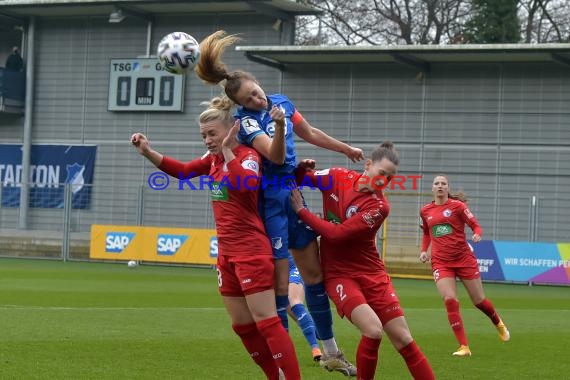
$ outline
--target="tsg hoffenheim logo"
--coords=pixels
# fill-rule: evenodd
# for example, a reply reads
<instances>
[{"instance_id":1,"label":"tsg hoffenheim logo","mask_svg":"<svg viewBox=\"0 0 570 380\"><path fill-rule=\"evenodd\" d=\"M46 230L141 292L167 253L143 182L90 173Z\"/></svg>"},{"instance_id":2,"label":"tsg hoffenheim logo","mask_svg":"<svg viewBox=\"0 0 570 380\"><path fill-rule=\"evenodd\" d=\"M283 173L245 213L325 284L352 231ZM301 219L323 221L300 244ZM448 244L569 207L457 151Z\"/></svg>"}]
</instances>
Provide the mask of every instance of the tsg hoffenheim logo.
<instances>
[{"instance_id":1,"label":"tsg hoffenheim logo","mask_svg":"<svg viewBox=\"0 0 570 380\"><path fill-rule=\"evenodd\" d=\"M182 246L189 236L185 235L179 235L163 234L159 234L157 241L157 254L160 255L172 256L176 254L181 246Z\"/></svg>"},{"instance_id":2,"label":"tsg hoffenheim logo","mask_svg":"<svg viewBox=\"0 0 570 380\"><path fill-rule=\"evenodd\" d=\"M114 253L122 253L127 247L134 238L136 233L128 232L107 232L106 237L105 244L106 242L105 248L105 252Z\"/></svg>"},{"instance_id":3,"label":"tsg hoffenheim logo","mask_svg":"<svg viewBox=\"0 0 570 380\"><path fill-rule=\"evenodd\" d=\"M75 194L81 190L84 186L85 182L83 175L86 166L75 163L71 165L66 165L67 175L67 179L66 177L65 183L70 183L71 185L72 193Z\"/></svg>"}]
</instances>

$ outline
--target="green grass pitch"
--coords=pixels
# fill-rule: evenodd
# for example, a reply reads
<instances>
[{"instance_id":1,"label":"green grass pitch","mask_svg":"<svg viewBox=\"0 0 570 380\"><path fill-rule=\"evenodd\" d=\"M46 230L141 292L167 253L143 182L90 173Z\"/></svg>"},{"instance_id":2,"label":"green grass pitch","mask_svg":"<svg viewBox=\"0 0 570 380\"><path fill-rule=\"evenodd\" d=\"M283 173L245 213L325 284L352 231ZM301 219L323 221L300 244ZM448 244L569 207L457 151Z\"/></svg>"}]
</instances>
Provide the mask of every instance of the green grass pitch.
<instances>
[{"instance_id":1,"label":"green grass pitch","mask_svg":"<svg viewBox=\"0 0 570 380\"><path fill-rule=\"evenodd\" d=\"M177 267L141 266L130 270L126 264L64 262L14 259L0 259L0 379L206 379L243 380L264 379L262 373L252 362L231 329L229 320L217 291L216 273L212 270ZM511 331L511 342L502 343L487 317L471 305L464 290L460 287L462 313L473 356L469 358L457 358L450 355L458 347L448 324L443 305L431 281L395 279L394 283L414 337L430 361L438 379L570 379L570 288L485 284L485 290ZM340 373L329 373L312 363L309 349L298 328L291 321L290 330L295 343L304 379L344 379ZM385 338L381 347L377 379L410 379L403 361ZM353 361L359 334L347 321L338 319L335 312L335 331L337 340L349 359Z\"/></svg>"}]
</instances>

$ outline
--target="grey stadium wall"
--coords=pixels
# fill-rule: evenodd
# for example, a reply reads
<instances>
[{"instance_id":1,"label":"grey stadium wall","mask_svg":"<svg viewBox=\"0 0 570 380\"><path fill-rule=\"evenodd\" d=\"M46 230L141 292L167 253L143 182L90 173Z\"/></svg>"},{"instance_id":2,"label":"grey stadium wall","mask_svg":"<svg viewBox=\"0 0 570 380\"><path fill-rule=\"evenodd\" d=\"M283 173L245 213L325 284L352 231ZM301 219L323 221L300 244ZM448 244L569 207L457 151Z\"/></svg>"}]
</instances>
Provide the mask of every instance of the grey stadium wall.
<instances>
[{"instance_id":1,"label":"grey stadium wall","mask_svg":"<svg viewBox=\"0 0 570 380\"><path fill-rule=\"evenodd\" d=\"M401 154L400 175L422 174L423 178L416 192L409 188L397 195L417 195L398 203L405 219L394 218L397 208L393 207L389 222L400 234L418 242L419 232L417 224L419 207L430 200L431 182L435 174L448 173L452 190L465 189L470 199L470 205L484 229L485 239L529 241L529 216L533 195L536 200L536 228L534 241L570 241L570 197L567 190L570 185L570 71L568 66L555 63L432 63L430 75L418 81L417 70L399 64L290 64L284 73L282 90L294 101L297 107L310 122L334 136L370 151L375 145L386 139L394 141ZM341 156L313 148L301 143L298 147L300 157L307 156L315 157L322 167L342 164L359 170L362 165L349 163Z\"/></svg>"}]
</instances>

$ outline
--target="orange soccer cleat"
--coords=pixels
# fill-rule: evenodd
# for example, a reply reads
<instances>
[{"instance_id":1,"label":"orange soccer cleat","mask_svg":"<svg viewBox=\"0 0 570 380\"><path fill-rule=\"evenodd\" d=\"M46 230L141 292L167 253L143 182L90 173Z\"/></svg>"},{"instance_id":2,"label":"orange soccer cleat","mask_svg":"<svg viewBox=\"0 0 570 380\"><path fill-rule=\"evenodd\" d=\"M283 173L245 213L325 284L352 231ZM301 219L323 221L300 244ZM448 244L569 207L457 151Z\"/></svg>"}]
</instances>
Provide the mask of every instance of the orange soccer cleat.
<instances>
[{"instance_id":1,"label":"orange soccer cleat","mask_svg":"<svg viewBox=\"0 0 570 380\"><path fill-rule=\"evenodd\" d=\"M471 356L472 354L468 346L462 345L461 345L457 351L452 354L454 356L464 357Z\"/></svg>"},{"instance_id":2,"label":"orange soccer cleat","mask_svg":"<svg viewBox=\"0 0 570 380\"><path fill-rule=\"evenodd\" d=\"M496 326L499 335L499 339L500 337L501 341L506 342L510 340L510 335L509 331L506 326L501 319L498 324Z\"/></svg>"},{"instance_id":3,"label":"orange soccer cleat","mask_svg":"<svg viewBox=\"0 0 570 380\"><path fill-rule=\"evenodd\" d=\"M317 347L313 347L312 350L312 355L313 359L315 362L319 362L321 360L322 354L321 350Z\"/></svg>"}]
</instances>

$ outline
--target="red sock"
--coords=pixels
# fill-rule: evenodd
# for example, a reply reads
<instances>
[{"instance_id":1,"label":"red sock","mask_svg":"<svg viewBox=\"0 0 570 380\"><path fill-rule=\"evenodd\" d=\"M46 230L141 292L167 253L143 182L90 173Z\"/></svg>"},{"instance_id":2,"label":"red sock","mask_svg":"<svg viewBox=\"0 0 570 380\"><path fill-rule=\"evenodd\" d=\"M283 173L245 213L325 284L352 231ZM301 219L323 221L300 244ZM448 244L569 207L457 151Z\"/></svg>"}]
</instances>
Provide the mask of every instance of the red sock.
<instances>
[{"instance_id":1,"label":"red sock","mask_svg":"<svg viewBox=\"0 0 570 380\"><path fill-rule=\"evenodd\" d=\"M488 316L492 321L494 325L496 325L500 322L500 318L497 313L492 303L488 299L484 299L482 302L476 305L475 306Z\"/></svg>"},{"instance_id":2,"label":"red sock","mask_svg":"<svg viewBox=\"0 0 570 380\"><path fill-rule=\"evenodd\" d=\"M431 367L427 359L414 341L413 341L403 348L399 350L407 365L410 372L415 380L435 380L435 376Z\"/></svg>"},{"instance_id":3,"label":"red sock","mask_svg":"<svg viewBox=\"0 0 570 380\"><path fill-rule=\"evenodd\" d=\"M467 346L468 345L467 340L462 321L461 315L459 311L459 301L455 299L448 299L444 301L447 310L448 318L449 322L459 344Z\"/></svg>"},{"instance_id":4,"label":"red sock","mask_svg":"<svg viewBox=\"0 0 570 380\"><path fill-rule=\"evenodd\" d=\"M377 365L379 348L381 343L381 339L375 339L364 336L362 336L358 346L356 356L357 378L359 380L370 380L374 379Z\"/></svg>"},{"instance_id":5,"label":"red sock","mask_svg":"<svg viewBox=\"0 0 570 380\"><path fill-rule=\"evenodd\" d=\"M268 345L265 339L258 329L255 323L244 325L232 325L233 329L241 339L244 346L256 364L260 366L268 379L275 380L279 379L278 367L276 362L273 357Z\"/></svg>"},{"instance_id":6,"label":"red sock","mask_svg":"<svg viewBox=\"0 0 570 380\"><path fill-rule=\"evenodd\" d=\"M257 327L265 339L277 364L277 366L281 368L287 380L299 380L301 379L299 366L294 346L290 337L282 325L279 317L276 316L257 322Z\"/></svg>"}]
</instances>

